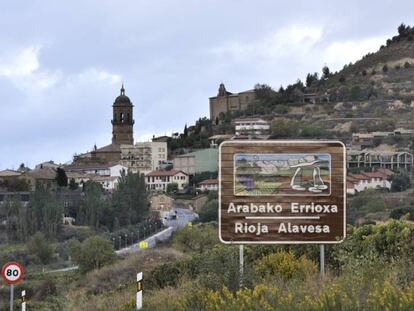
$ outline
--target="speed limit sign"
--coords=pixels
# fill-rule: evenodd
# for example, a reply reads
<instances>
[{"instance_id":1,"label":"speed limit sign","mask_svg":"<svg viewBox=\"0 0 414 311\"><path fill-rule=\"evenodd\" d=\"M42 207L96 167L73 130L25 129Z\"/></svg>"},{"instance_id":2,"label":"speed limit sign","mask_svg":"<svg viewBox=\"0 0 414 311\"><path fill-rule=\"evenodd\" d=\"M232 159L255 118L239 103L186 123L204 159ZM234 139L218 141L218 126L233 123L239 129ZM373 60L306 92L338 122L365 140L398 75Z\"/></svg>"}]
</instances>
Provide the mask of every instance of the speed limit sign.
<instances>
[{"instance_id":1,"label":"speed limit sign","mask_svg":"<svg viewBox=\"0 0 414 311\"><path fill-rule=\"evenodd\" d=\"M2 267L1 274L4 280L9 284L15 284L19 282L23 278L24 274L24 270L23 266L16 262L8 262Z\"/></svg>"}]
</instances>

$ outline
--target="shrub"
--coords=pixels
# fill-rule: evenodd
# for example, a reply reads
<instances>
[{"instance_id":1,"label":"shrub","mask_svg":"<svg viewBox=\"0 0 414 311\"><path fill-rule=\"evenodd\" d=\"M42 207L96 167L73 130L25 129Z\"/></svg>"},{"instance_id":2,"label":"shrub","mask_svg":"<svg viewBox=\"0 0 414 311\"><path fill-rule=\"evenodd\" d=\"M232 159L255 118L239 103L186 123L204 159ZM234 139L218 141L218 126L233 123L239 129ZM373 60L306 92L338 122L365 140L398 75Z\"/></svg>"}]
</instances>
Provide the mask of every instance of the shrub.
<instances>
[{"instance_id":1,"label":"shrub","mask_svg":"<svg viewBox=\"0 0 414 311\"><path fill-rule=\"evenodd\" d=\"M304 279L308 276L314 274L317 270L316 264L309 260L305 257L295 258L292 252L284 252L280 251L275 253L268 255L262 258L255 262L255 271L261 278L266 279L271 276L275 276L280 277L284 279L288 279L295 278Z\"/></svg>"},{"instance_id":2,"label":"shrub","mask_svg":"<svg viewBox=\"0 0 414 311\"><path fill-rule=\"evenodd\" d=\"M207 202L201 209L199 214L199 218L201 222L204 222L217 221L218 217L218 200L214 199L212 200Z\"/></svg>"},{"instance_id":3,"label":"shrub","mask_svg":"<svg viewBox=\"0 0 414 311\"><path fill-rule=\"evenodd\" d=\"M386 63L382 68L382 70L384 73L388 72L388 67Z\"/></svg>"},{"instance_id":4,"label":"shrub","mask_svg":"<svg viewBox=\"0 0 414 311\"><path fill-rule=\"evenodd\" d=\"M215 245L219 243L217 235L217 229L215 226L208 224L210 225L199 225L190 227L186 227L180 230L175 234L173 238L173 242L176 247L184 252L202 252L213 247Z\"/></svg>"},{"instance_id":5,"label":"shrub","mask_svg":"<svg viewBox=\"0 0 414 311\"><path fill-rule=\"evenodd\" d=\"M42 264L46 264L50 262L53 256L54 250L54 249L46 239L42 232L37 232L26 244L27 248L31 254L35 255L40 261Z\"/></svg>"},{"instance_id":6,"label":"shrub","mask_svg":"<svg viewBox=\"0 0 414 311\"><path fill-rule=\"evenodd\" d=\"M404 68L406 68L406 69L410 67L410 63L406 61L404 64Z\"/></svg>"},{"instance_id":7,"label":"shrub","mask_svg":"<svg viewBox=\"0 0 414 311\"><path fill-rule=\"evenodd\" d=\"M172 286L176 285L179 279L182 275L182 271L181 271L179 263L167 263L159 266L153 269L148 275L146 285L151 288L163 288L167 286Z\"/></svg>"},{"instance_id":8,"label":"shrub","mask_svg":"<svg viewBox=\"0 0 414 311\"><path fill-rule=\"evenodd\" d=\"M69 251L73 261L78 264L81 272L84 273L94 269L99 269L106 265L113 263L117 259L111 243L103 238L99 236L94 236L87 239L82 243L75 241L71 241Z\"/></svg>"}]
</instances>

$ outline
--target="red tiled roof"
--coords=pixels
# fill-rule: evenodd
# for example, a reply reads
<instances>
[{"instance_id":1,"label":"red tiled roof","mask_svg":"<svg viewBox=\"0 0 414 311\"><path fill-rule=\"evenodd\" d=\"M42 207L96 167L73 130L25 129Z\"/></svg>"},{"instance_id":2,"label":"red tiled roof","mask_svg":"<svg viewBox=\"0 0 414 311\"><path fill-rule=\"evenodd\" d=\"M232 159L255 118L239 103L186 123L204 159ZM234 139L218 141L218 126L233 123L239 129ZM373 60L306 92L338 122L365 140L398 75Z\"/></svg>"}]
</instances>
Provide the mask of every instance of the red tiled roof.
<instances>
[{"instance_id":1,"label":"red tiled roof","mask_svg":"<svg viewBox=\"0 0 414 311\"><path fill-rule=\"evenodd\" d=\"M377 172L373 171L375 172L363 172L362 175L368 176L370 178L384 178L384 174L380 173L381 172Z\"/></svg>"},{"instance_id":2,"label":"red tiled roof","mask_svg":"<svg viewBox=\"0 0 414 311\"><path fill-rule=\"evenodd\" d=\"M379 172L389 177L390 176L394 175L394 172L388 169L384 168L379 168L378 167L377 172Z\"/></svg>"},{"instance_id":3,"label":"red tiled roof","mask_svg":"<svg viewBox=\"0 0 414 311\"><path fill-rule=\"evenodd\" d=\"M369 177L366 176L361 174L350 174L349 176L358 180L369 180Z\"/></svg>"},{"instance_id":4,"label":"red tiled roof","mask_svg":"<svg viewBox=\"0 0 414 311\"><path fill-rule=\"evenodd\" d=\"M350 182L347 182L346 185L347 189L354 189L354 184Z\"/></svg>"},{"instance_id":5,"label":"red tiled roof","mask_svg":"<svg viewBox=\"0 0 414 311\"><path fill-rule=\"evenodd\" d=\"M174 176L180 173L187 175L187 174L180 170L168 170L170 171L165 170L163 171L160 170L156 171L152 171L145 175L149 177L155 176L153 177L170 176Z\"/></svg>"},{"instance_id":6,"label":"red tiled roof","mask_svg":"<svg viewBox=\"0 0 414 311\"><path fill-rule=\"evenodd\" d=\"M199 185L209 185L218 184L218 180L216 179L209 179L202 181L197 184Z\"/></svg>"}]
</instances>

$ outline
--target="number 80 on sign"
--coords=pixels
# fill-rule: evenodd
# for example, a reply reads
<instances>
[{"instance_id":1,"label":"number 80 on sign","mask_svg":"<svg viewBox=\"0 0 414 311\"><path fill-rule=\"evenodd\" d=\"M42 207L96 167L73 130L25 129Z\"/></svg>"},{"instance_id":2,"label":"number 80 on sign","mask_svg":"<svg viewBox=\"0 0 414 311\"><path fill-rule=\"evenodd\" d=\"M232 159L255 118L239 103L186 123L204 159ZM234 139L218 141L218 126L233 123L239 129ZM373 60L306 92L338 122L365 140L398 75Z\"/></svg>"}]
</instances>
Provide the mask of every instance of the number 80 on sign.
<instances>
[{"instance_id":1,"label":"number 80 on sign","mask_svg":"<svg viewBox=\"0 0 414 311\"><path fill-rule=\"evenodd\" d=\"M7 262L3 267L1 271L1 274L4 280L9 284L15 284L19 282L23 278L24 274L24 269L19 263L15 262Z\"/></svg>"}]
</instances>

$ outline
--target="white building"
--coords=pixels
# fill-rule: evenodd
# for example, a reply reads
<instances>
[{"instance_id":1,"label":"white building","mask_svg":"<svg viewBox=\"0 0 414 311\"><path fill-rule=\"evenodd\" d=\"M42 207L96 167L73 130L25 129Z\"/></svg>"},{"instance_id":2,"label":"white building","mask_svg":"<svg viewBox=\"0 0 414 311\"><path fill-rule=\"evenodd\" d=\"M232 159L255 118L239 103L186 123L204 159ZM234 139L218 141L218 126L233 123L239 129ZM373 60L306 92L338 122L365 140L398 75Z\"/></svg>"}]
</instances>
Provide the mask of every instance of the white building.
<instances>
[{"instance_id":1,"label":"white building","mask_svg":"<svg viewBox=\"0 0 414 311\"><path fill-rule=\"evenodd\" d=\"M65 172L73 172L87 174L97 175L101 176L120 177L123 171L126 173L128 168L124 166L119 164L113 163L111 164L88 164L69 166L64 167Z\"/></svg>"},{"instance_id":2,"label":"white building","mask_svg":"<svg viewBox=\"0 0 414 311\"><path fill-rule=\"evenodd\" d=\"M197 189L198 189L202 191L218 191L218 180L216 179L206 179L208 180L201 181L198 185Z\"/></svg>"},{"instance_id":3,"label":"white building","mask_svg":"<svg viewBox=\"0 0 414 311\"><path fill-rule=\"evenodd\" d=\"M270 122L262 119L260 118L239 118L234 120L235 128L235 132L236 136L247 135L268 135L270 131Z\"/></svg>"},{"instance_id":4,"label":"white building","mask_svg":"<svg viewBox=\"0 0 414 311\"><path fill-rule=\"evenodd\" d=\"M116 189L119 179L118 177L104 176L97 176L90 179L102 185L103 189L107 191L111 192Z\"/></svg>"},{"instance_id":5,"label":"white building","mask_svg":"<svg viewBox=\"0 0 414 311\"><path fill-rule=\"evenodd\" d=\"M181 171L175 170L164 171L156 170L146 174L145 179L147 186L148 190L153 191L166 191L169 184L176 183L178 186L178 190L180 191L185 189L189 183L189 175Z\"/></svg>"},{"instance_id":6,"label":"white building","mask_svg":"<svg viewBox=\"0 0 414 311\"><path fill-rule=\"evenodd\" d=\"M371 172L365 172L358 174L349 174L347 177L347 194L353 194L364 191L368 189L386 189L391 190L391 183L390 178L393 173L388 170L381 169L377 171Z\"/></svg>"},{"instance_id":7,"label":"white building","mask_svg":"<svg viewBox=\"0 0 414 311\"><path fill-rule=\"evenodd\" d=\"M166 142L138 142L134 145L121 145L121 158L120 163L129 169L132 173L136 173L140 172L144 174L156 170L160 170L162 163L167 162L168 151Z\"/></svg>"}]
</instances>

